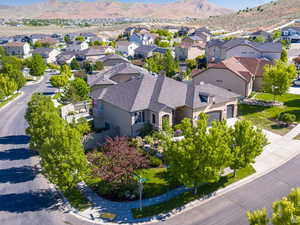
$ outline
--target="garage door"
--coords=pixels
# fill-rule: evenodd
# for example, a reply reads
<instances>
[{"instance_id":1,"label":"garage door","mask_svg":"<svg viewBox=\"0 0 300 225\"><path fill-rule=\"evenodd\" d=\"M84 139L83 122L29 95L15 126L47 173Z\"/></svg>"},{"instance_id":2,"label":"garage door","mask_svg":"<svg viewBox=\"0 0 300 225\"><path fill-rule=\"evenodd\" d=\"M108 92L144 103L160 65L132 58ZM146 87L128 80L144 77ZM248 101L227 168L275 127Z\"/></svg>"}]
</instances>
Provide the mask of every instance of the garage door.
<instances>
[{"instance_id":1,"label":"garage door","mask_svg":"<svg viewBox=\"0 0 300 225\"><path fill-rule=\"evenodd\" d=\"M235 117L234 116L234 105L228 105L227 108L227 119Z\"/></svg>"},{"instance_id":2,"label":"garage door","mask_svg":"<svg viewBox=\"0 0 300 225\"><path fill-rule=\"evenodd\" d=\"M221 119L221 111L215 111L213 112L209 112L207 113L208 117L208 125L211 125L212 123L212 121L220 121Z\"/></svg>"}]
</instances>

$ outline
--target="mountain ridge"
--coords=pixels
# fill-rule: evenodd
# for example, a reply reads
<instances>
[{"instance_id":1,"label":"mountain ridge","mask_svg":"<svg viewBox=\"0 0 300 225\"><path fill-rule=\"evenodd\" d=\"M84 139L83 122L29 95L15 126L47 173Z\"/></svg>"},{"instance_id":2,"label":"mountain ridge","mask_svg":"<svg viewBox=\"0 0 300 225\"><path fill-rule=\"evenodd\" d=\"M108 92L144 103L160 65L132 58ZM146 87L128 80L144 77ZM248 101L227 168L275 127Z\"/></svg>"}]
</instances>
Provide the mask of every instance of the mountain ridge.
<instances>
[{"instance_id":1,"label":"mountain ridge","mask_svg":"<svg viewBox=\"0 0 300 225\"><path fill-rule=\"evenodd\" d=\"M37 3L23 6L19 6L7 8L6 7L0 8L0 15L1 15L7 18L30 18L53 19L57 18L70 19L81 19L104 18L119 18L123 17L130 18L146 18L171 19L181 19L186 17L199 18L208 18L209 16L224 15L233 12L233 10L221 7L211 3L207 0L181 0L173 2L163 3L142 3L138 2L126 3L115 0L99 0L91 2L74 1L70 1L48 0L47 2Z\"/></svg>"}]
</instances>

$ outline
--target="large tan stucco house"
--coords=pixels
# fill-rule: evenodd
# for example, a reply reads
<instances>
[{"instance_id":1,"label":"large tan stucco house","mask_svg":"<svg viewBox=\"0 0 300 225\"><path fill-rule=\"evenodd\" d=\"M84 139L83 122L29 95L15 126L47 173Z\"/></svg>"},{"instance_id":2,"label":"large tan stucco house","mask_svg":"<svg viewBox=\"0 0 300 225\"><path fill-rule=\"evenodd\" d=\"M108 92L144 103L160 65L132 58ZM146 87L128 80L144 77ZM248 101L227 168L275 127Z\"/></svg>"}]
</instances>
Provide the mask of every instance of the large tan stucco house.
<instances>
[{"instance_id":1,"label":"large tan stucco house","mask_svg":"<svg viewBox=\"0 0 300 225\"><path fill-rule=\"evenodd\" d=\"M207 70L197 71L193 71L193 81L195 85L205 82L221 87L239 94L245 97L249 96L253 90L259 91L262 87L262 81L264 69L265 65L272 65L272 61L266 59L262 59L246 57L231 57L219 63L209 64Z\"/></svg>"},{"instance_id":2,"label":"large tan stucco house","mask_svg":"<svg viewBox=\"0 0 300 225\"><path fill-rule=\"evenodd\" d=\"M133 75L125 74L125 79L120 79L122 75L116 73L113 76L109 75L110 79L106 79L104 74L99 75L89 79L89 84L91 87L91 95L93 99L93 105L94 121L95 127L113 129L118 135L125 136L134 136L138 135L140 130L147 124L151 124L154 129L158 130L162 128L163 119L168 119L171 125L178 123L184 118L192 118L194 125L198 119L201 112L208 113L210 123L214 120L223 120L229 118L236 117L237 113L237 102L239 95L222 88L210 84L202 83L196 86L191 83L180 82L172 79L165 76L152 74L141 68L129 64L126 66L139 72L139 75ZM98 84L105 81L111 80L115 84L108 84L105 88L103 84ZM113 78L117 76L118 80Z\"/></svg>"},{"instance_id":3,"label":"large tan stucco house","mask_svg":"<svg viewBox=\"0 0 300 225\"><path fill-rule=\"evenodd\" d=\"M265 58L271 60L275 60L280 59L281 54L282 50L282 44L279 42L273 43L275 42L266 42L262 43L258 42L252 42L248 40L240 38L234 38L236 39L226 40L214 39L208 42L206 46L205 52L206 56L208 62L212 62L217 63L231 57L242 57L261 58Z\"/></svg>"}]
</instances>

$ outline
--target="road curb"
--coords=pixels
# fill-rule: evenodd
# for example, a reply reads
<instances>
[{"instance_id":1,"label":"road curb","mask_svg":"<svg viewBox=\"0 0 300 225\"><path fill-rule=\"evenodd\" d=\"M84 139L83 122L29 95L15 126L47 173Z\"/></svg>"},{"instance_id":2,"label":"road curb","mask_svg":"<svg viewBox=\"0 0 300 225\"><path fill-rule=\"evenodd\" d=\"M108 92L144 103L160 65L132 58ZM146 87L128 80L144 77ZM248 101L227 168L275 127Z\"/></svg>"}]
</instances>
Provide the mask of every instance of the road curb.
<instances>
[{"instance_id":1,"label":"road curb","mask_svg":"<svg viewBox=\"0 0 300 225\"><path fill-rule=\"evenodd\" d=\"M5 106L0 107L0 111L4 110L6 108L11 104L20 98L25 94L23 93L25 92L21 91L18 93L22 93L16 97L4 105Z\"/></svg>"}]
</instances>

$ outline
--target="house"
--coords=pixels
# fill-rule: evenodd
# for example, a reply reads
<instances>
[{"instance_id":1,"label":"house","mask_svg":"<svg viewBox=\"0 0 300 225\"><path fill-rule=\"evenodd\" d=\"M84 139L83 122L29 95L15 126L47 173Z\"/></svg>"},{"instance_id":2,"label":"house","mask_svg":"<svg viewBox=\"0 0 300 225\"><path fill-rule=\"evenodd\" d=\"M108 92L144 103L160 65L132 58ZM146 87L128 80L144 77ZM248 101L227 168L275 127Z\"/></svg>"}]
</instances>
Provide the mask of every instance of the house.
<instances>
[{"instance_id":1,"label":"house","mask_svg":"<svg viewBox=\"0 0 300 225\"><path fill-rule=\"evenodd\" d=\"M205 54L205 44L196 44L190 43L186 42L188 43L183 43L180 45L175 47L175 57L180 61L184 61L188 59L194 59L197 57Z\"/></svg>"},{"instance_id":2,"label":"house","mask_svg":"<svg viewBox=\"0 0 300 225\"><path fill-rule=\"evenodd\" d=\"M153 45L154 43L155 38L151 35L147 33L143 34L139 33L134 33L129 37L129 41L134 43L139 46L144 45Z\"/></svg>"},{"instance_id":3,"label":"house","mask_svg":"<svg viewBox=\"0 0 300 225\"><path fill-rule=\"evenodd\" d=\"M181 43L186 44L199 44L206 43L198 36L187 36L189 37L185 37L184 40L183 38Z\"/></svg>"},{"instance_id":4,"label":"house","mask_svg":"<svg viewBox=\"0 0 300 225\"><path fill-rule=\"evenodd\" d=\"M67 51L71 51L78 52L89 48L89 46L87 42L79 42L72 44L68 46L65 50Z\"/></svg>"},{"instance_id":5,"label":"house","mask_svg":"<svg viewBox=\"0 0 300 225\"><path fill-rule=\"evenodd\" d=\"M239 95L228 91L222 88L209 84L202 83L196 86L182 82L163 76L155 76L147 72L143 72L138 76L136 76L124 82L108 86L100 91L96 89L92 89L94 123L95 127L102 128L107 128L113 130L120 136L134 136L139 135L139 131L147 124L151 124L155 130L162 130L163 120L168 120L171 125L175 125L185 118L191 118L195 126L201 112L207 113L209 125L214 120L220 121L229 118L236 117L237 111L237 99Z\"/></svg>"},{"instance_id":6,"label":"house","mask_svg":"<svg viewBox=\"0 0 300 225\"><path fill-rule=\"evenodd\" d=\"M166 26L162 28L165 30L166 30L171 33L174 34L178 32L180 28L177 28L179 27L168 25L170 26Z\"/></svg>"},{"instance_id":7,"label":"house","mask_svg":"<svg viewBox=\"0 0 300 225\"><path fill-rule=\"evenodd\" d=\"M13 35L12 41L15 42L26 42L31 43L31 37L26 35L15 35L14 37Z\"/></svg>"},{"instance_id":8,"label":"house","mask_svg":"<svg viewBox=\"0 0 300 225\"><path fill-rule=\"evenodd\" d=\"M48 38L44 38L39 41L42 45L46 45L53 46L57 45L59 43L58 39L50 37L46 37Z\"/></svg>"},{"instance_id":9,"label":"house","mask_svg":"<svg viewBox=\"0 0 300 225\"><path fill-rule=\"evenodd\" d=\"M30 45L26 42L9 42L3 45L2 45L8 55L17 56L25 58L30 56Z\"/></svg>"},{"instance_id":10,"label":"house","mask_svg":"<svg viewBox=\"0 0 300 225\"><path fill-rule=\"evenodd\" d=\"M258 30L260 31L257 31L253 33L250 34L249 37L254 40L256 40L256 38L261 37L265 39L265 40L270 42L271 40L272 42L272 34L262 30Z\"/></svg>"},{"instance_id":11,"label":"house","mask_svg":"<svg viewBox=\"0 0 300 225\"><path fill-rule=\"evenodd\" d=\"M94 46L92 47L81 51L77 54L77 58L78 57L84 60L96 60L102 57L107 54L111 54L115 53L115 49L109 46Z\"/></svg>"},{"instance_id":12,"label":"house","mask_svg":"<svg viewBox=\"0 0 300 225\"><path fill-rule=\"evenodd\" d=\"M135 49L135 57L138 58L148 58L152 56L153 55L153 51L158 47L155 45L143 45L139 46L139 47Z\"/></svg>"},{"instance_id":13,"label":"house","mask_svg":"<svg viewBox=\"0 0 300 225\"><path fill-rule=\"evenodd\" d=\"M266 58L270 60L276 60L280 58L282 50L282 43L264 42L265 43L257 42L252 42L248 40L241 38L237 38L225 41L227 40L213 39L207 43L205 52L208 62L219 62L223 60L227 59L231 57L243 57L262 58Z\"/></svg>"},{"instance_id":14,"label":"house","mask_svg":"<svg viewBox=\"0 0 300 225\"><path fill-rule=\"evenodd\" d=\"M44 59L46 63L52 63L56 62L57 58L57 57L60 53L61 52L56 49L52 48L48 48L40 47L42 48L37 48L32 51L32 55L37 54L41 55L43 59Z\"/></svg>"},{"instance_id":15,"label":"house","mask_svg":"<svg viewBox=\"0 0 300 225\"><path fill-rule=\"evenodd\" d=\"M300 27L286 27L281 30L281 36L282 40L285 40L291 43L300 43Z\"/></svg>"},{"instance_id":16,"label":"house","mask_svg":"<svg viewBox=\"0 0 300 225\"><path fill-rule=\"evenodd\" d=\"M134 77L140 76L142 74L147 72L146 70L141 67L137 66L134 65L128 62L124 62L126 63L121 63L116 65L112 67L105 68L105 69L97 73L98 74L88 76L88 80L87 81L91 89L91 97L93 98L101 92L107 87L128 81Z\"/></svg>"},{"instance_id":17,"label":"house","mask_svg":"<svg viewBox=\"0 0 300 225\"><path fill-rule=\"evenodd\" d=\"M184 36L188 34L190 29L189 27L181 27L178 31L178 36Z\"/></svg>"},{"instance_id":18,"label":"house","mask_svg":"<svg viewBox=\"0 0 300 225\"><path fill-rule=\"evenodd\" d=\"M122 54L127 57L134 57L136 47L137 49L138 47L138 45L136 43L127 41L117 41L116 44L116 51Z\"/></svg>"},{"instance_id":19,"label":"house","mask_svg":"<svg viewBox=\"0 0 300 225\"><path fill-rule=\"evenodd\" d=\"M33 34L31 35L30 36L30 40L31 40L30 42L34 44L35 42L40 41L43 39L50 38L51 36L52 35L42 34Z\"/></svg>"},{"instance_id":20,"label":"house","mask_svg":"<svg viewBox=\"0 0 300 225\"><path fill-rule=\"evenodd\" d=\"M129 61L125 58L119 55L115 54L110 54L108 55L102 56L101 58L97 59L97 61L101 61L103 63L104 67L110 67L123 63L129 63Z\"/></svg>"},{"instance_id":21,"label":"house","mask_svg":"<svg viewBox=\"0 0 300 225\"><path fill-rule=\"evenodd\" d=\"M69 52L65 51L63 52L57 56L56 60L59 65L68 64L69 64L73 61L72 60L76 58L76 53L74 52Z\"/></svg>"},{"instance_id":22,"label":"house","mask_svg":"<svg viewBox=\"0 0 300 225\"><path fill-rule=\"evenodd\" d=\"M211 32L207 27L203 27L196 29L196 30L188 36L193 37L197 37L203 41L205 43L206 43L211 40L212 33Z\"/></svg>"},{"instance_id":23,"label":"house","mask_svg":"<svg viewBox=\"0 0 300 225\"><path fill-rule=\"evenodd\" d=\"M272 61L266 59L262 59L246 57L231 57L219 63L213 64L209 64L207 70L201 70L197 72L193 72L193 83L197 85L203 82L212 84L237 93L242 96L246 97L250 95L253 90L259 91L262 87L263 72L265 65L272 65Z\"/></svg>"}]
</instances>

